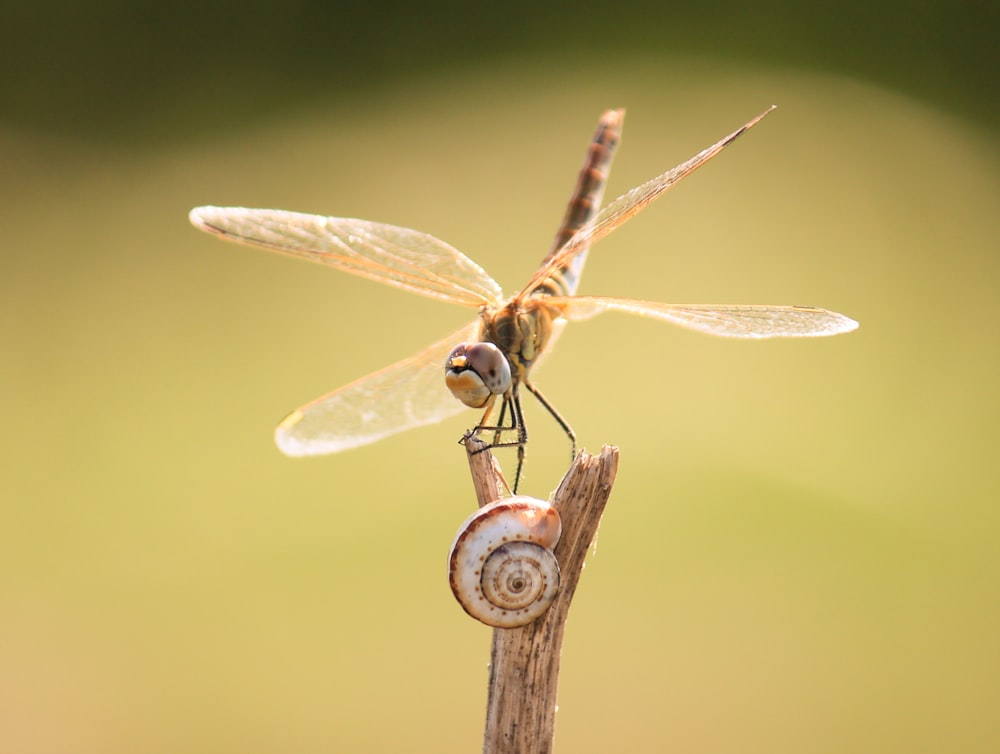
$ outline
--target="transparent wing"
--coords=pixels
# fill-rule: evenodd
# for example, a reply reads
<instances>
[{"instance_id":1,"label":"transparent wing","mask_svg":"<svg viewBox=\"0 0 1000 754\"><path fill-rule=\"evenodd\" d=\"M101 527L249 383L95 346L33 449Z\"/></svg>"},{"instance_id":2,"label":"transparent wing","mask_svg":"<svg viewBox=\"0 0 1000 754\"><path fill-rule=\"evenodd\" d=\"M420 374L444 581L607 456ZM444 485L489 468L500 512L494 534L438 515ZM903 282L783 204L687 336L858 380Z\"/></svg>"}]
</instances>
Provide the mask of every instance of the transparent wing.
<instances>
[{"instance_id":1,"label":"transparent wing","mask_svg":"<svg viewBox=\"0 0 1000 754\"><path fill-rule=\"evenodd\" d=\"M438 422L461 411L465 408L447 389L444 379L444 366L446 358L454 346L462 342L476 339L479 328L478 320L440 340L412 356L358 380L300 407L281 422L275 432L276 443L285 454L292 456L330 454L372 443L391 435L413 428Z\"/></svg>"},{"instance_id":2,"label":"transparent wing","mask_svg":"<svg viewBox=\"0 0 1000 754\"><path fill-rule=\"evenodd\" d=\"M553 297L547 301L563 308L564 316L572 320L584 320L608 311L619 311L664 320L683 327L714 335L742 338L798 337L827 336L851 331L859 327L857 322L841 314L819 308L804 306L730 305L678 305L636 300L599 297Z\"/></svg>"},{"instance_id":3,"label":"transparent wing","mask_svg":"<svg viewBox=\"0 0 1000 754\"><path fill-rule=\"evenodd\" d=\"M685 162L633 189L611 202L591 221L570 238L559 251L550 256L524 289L518 294L518 298L526 296L543 282L553 270L570 265L574 256L582 253L640 212L674 185L718 154L738 137L756 124L776 107L772 106L765 111L713 145L707 148Z\"/></svg>"},{"instance_id":4,"label":"transparent wing","mask_svg":"<svg viewBox=\"0 0 1000 754\"><path fill-rule=\"evenodd\" d=\"M500 286L478 265L453 247L426 233L405 228L356 219L328 217L278 210L204 206L192 210L188 216L195 227L230 240L264 248L328 265L343 271L434 298L472 307L498 303L502 297Z\"/></svg>"}]
</instances>

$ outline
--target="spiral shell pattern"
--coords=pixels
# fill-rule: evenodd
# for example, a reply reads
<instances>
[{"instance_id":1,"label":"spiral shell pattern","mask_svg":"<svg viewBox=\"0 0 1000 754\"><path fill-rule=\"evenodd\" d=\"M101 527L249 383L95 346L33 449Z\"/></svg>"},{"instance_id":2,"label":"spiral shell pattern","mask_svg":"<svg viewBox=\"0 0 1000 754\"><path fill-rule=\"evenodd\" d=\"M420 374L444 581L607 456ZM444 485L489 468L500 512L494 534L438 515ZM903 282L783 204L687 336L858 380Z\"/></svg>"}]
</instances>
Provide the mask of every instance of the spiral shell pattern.
<instances>
[{"instance_id":1,"label":"spiral shell pattern","mask_svg":"<svg viewBox=\"0 0 1000 754\"><path fill-rule=\"evenodd\" d=\"M517 496L482 507L466 521L456 536L449 555L449 581L456 598L469 615L490 626L507 628L527 625L542 615L551 604L559 588L559 567L553 551L561 533L561 523L557 512L545 502L525 496Z\"/></svg>"}]
</instances>

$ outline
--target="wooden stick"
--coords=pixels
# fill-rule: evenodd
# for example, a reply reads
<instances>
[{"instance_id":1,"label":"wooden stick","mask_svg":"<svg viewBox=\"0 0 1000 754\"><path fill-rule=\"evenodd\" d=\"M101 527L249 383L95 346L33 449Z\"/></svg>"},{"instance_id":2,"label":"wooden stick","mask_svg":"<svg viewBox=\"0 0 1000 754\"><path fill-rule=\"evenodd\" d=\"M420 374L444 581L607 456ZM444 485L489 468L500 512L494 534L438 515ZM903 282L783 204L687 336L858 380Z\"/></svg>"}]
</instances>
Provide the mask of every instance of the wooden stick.
<instances>
[{"instance_id":1,"label":"wooden stick","mask_svg":"<svg viewBox=\"0 0 1000 754\"><path fill-rule=\"evenodd\" d=\"M503 477L499 463L489 450L488 444L469 433L463 439L467 452L468 460L479 507L482 507L510 495L510 489Z\"/></svg>"},{"instance_id":2,"label":"wooden stick","mask_svg":"<svg viewBox=\"0 0 1000 754\"><path fill-rule=\"evenodd\" d=\"M555 550L561 573L560 591L549 611L540 620L520 628L493 630L484 754L549 754L553 749L556 703L562 639L570 605L578 583L587 551L594 539L616 476L619 455L617 447L605 446L598 457L583 452L578 455L552 498L552 504L561 515L562 536ZM480 507L501 498L506 489L498 464L482 442L470 437L465 440Z\"/></svg>"}]
</instances>

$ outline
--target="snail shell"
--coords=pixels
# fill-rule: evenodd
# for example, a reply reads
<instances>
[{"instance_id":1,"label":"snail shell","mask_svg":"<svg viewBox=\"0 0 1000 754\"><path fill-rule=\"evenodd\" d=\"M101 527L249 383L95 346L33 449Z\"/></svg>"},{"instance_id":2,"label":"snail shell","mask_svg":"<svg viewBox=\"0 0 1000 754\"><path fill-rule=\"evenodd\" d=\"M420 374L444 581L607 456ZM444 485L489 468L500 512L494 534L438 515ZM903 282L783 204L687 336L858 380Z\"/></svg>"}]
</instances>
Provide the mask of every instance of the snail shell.
<instances>
[{"instance_id":1,"label":"snail shell","mask_svg":"<svg viewBox=\"0 0 1000 754\"><path fill-rule=\"evenodd\" d=\"M484 506L466 520L455 537L449 556L449 582L456 598L469 615L488 625L505 628L527 625L546 613L559 588L559 567L553 551L561 533L561 522L558 514L548 503L525 496L516 496Z\"/></svg>"}]
</instances>

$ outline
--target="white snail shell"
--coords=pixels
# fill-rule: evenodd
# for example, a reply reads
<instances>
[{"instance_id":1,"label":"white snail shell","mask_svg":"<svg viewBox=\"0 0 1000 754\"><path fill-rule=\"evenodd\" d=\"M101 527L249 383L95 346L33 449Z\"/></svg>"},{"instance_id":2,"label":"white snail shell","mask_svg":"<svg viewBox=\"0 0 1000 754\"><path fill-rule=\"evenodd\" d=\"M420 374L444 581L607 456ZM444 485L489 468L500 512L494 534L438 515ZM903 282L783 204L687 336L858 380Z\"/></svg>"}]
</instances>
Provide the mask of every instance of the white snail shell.
<instances>
[{"instance_id":1,"label":"white snail shell","mask_svg":"<svg viewBox=\"0 0 1000 754\"><path fill-rule=\"evenodd\" d=\"M489 400L496 395L502 395L510 388L512 380L510 365L507 359L496 345L487 341L472 343L464 343L457 346L450 353L445 364L445 379L448 387L456 398L466 405L473 408L484 408Z\"/></svg>"},{"instance_id":2,"label":"white snail shell","mask_svg":"<svg viewBox=\"0 0 1000 754\"><path fill-rule=\"evenodd\" d=\"M484 506L467 519L457 534L449 554L449 581L456 598L469 615L488 625L506 628L528 625L547 611L559 589L559 567L553 550L561 534L561 522L558 514L548 503L525 496L516 496Z\"/></svg>"}]
</instances>

